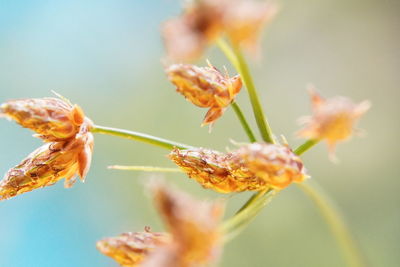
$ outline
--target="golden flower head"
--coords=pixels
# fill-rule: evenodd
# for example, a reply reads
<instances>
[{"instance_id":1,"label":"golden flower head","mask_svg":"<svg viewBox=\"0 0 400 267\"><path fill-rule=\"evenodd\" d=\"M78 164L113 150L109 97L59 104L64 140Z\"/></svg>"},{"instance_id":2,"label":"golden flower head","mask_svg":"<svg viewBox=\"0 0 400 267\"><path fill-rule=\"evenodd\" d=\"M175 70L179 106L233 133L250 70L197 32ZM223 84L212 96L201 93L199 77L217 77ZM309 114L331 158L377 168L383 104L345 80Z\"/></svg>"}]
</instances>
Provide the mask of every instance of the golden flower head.
<instances>
[{"instance_id":1,"label":"golden flower head","mask_svg":"<svg viewBox=\"0 0 400 267\"><path fill-rule=\"evenodd\" d=\"M166 69L169 80L177 87L177 92L181 93L187 100L197 106L209 109L203 121L203 125L212 124L223 114L226 108L235 98L240 91L242 86L242 82L239 75L232 77L223 74L210 64L208 67L199 67L187 64L173 64Z\"/></svg>"},{"instance_id":2,"label":"golden flower head","mask_svg":"<svg viewBox=\"0 0 400 267\"><path fill-rule=\"evenodd\" d=\"M139 233L128 233L117 237L104 239L97 243L97 248L104 254L111 257L123 266L130 267L136 266L149 267L193 267L212 262L218 256L220 249L221 236L219 224L223 213L223 207L221 202L213 202L198 201L186 194L169 188L162 184L156 183L151 186L157 208L162 216L164 222L169 233L151 233L147 228L145 232Z\"/></svg>"},{"instance_id":3,"label":"golden flower head","mask_svg":"<svg viewBox=\"0 0 400 267\"><path fill-rule=\"evenodd\" d=\"M290 148L282 145L265 143L252 143L241 147L232 153L231 163L233 166L237 165L235 169L239 167L246 169L254 176L264 181L270 188L277 189L282 189L294 182L302 182L308 176L300 157L294 154Z\"/></svg>"},{"instance_id":4,"label":"golden flower head","mask_svg":"<svg viewBox=\"0 0 400 267\"><path fill-rule=\"evenodd\" d=\"M66 141L56 142L49 142L43 145L33 152L24 160L18 165L8 171L3 179L0 183L0 200L6 199L39 188L52 185L59 181L60 179L65 178L65 187L71 187L76 180L75 177L77 173L83 182L90 165L93 146L93 135L84 128L75 138Z\"/></svg>"},{"instance_id":5,"label":"golden flower head","mask_svg":"<svg viewBox=\"0 0 400 267\"><path fill-rule=\"evenodd\" d=\"M102 253L112 258L122 266L127 267L139 266L148 255L156 248L171 242L169 234L163 233L151 232L149 228L145 228L145 232L139 232L131 233L133 232L124 233L116 237L107 238L99 241L96 244L97 249Z\"/></svg>"},{"instance_id":6,"label":"golden flower head","mask_svg":"<svg viewBox=\"0 0 400 267\"><path fill-rule=\"evenodd\" d=\"M236 0L232 1L224 17L224 22L225 30L231 41L237 45L241 45L248 50L252 52L257 52L259 49L259 40L261 32L265 25L271 21L277 12L276 6L268 2L260 1Z\"/></svg>"},{"instance_id":7,"label":"golden flower head","mask_svg":"<svg viewBox=\"0 0 400 267\"><path fill-rule=\"evenodd\" d=\"M223 26L222 15L224 11L224 4L219 0L200 0L198 1L187 1L183 13L180 17L171 19L164 23L162 29L162 33L167 52L169 58L178 61L189 61L198 58L206 47L217 38L221 31Z\"/></svg>"},{"instance_id":8,"label":"golden flower head","mask_svg":"<svg viewBox=\"0 0 400 267\"><path fill-rule=\"evenodd\" d=\"M224 154L217 151L205 149L196 149L183 150L175 149L169 154L169 158L176 164L191 178L195 180L204 187L222 193L226 193L246 191L258 191L270 188L277 189L283 189L292 182L301 182L307 177L305 169L300 158L291 151L291 149L285 146L261 143L252 143L254 144L245 145L233 152Z\"/></svg>"},{"instance_id":9,"label":"golden flower head","mask_svg":"<svg viewBox=\"0 0 400 267\"><path fill-rule=\"evenodd\" d=\"M30 129L36 132L38 137L39 137L46 141L64 141L74 137L80 130L80 128L83 123L90 124L90 120L85 117L81 108L77 105L73 105L67 100L63 98L36 98L31 99L27 99L11 100L5 103L0 106L0 115L14 120L22 126Z\"/></svg>"},{"instance_id":10,"label":"golden flower head","mask_svg":"<svg viewBox=\"0 0 400 267\"><path fill-rule=\"evenodd\" d=\"M167 228L172 235L173 242L168 252L169 256L163 256L162 259L170 263L175 261L175 264L170 266L197 266L215 260L220 251L221 234L219 228L219 224L223 214L223 206L221 202L213 202L199 201L194 199L189 195L179 191L167 188L163 185L157 184L153 189L156 205L163 218ZM165 249L161 249L159 253L165 253ZM162 263L154 266L165 266ZM156 254L154 257L159 258Z\"/></svg>"},{"instance_id":11,"label":"golden flower head","mask_svg":"<svg viewBox=\"0 0 400 267\"><path fill-rule=\"evenodd\" d=\"M326 140L331 156L333 156L336 144L350 138L353 134L354 130L354 126L358 120L370 107L370 101L364 101L358 104L353 103L349 98L343 97L336 97L329 99L324 99L312 89L309 89L312 103L313 116L307 117L300 119L307 125L297 133L301 137L320 140Z\"/></svg>"},{"instance_id":12,"label":"golden flower head","mask_svg":"<svg viewBox=\"0 0 400 267\"><path fill-rule=\"evenodd\" d=\"M263 26L269 22L276 12L276 7L269 3L265 2L242 0L196 0L187 2L182 14L180 17L171 19L164 23L162 29L162 33L167 52L169 58L176 61L184 61L197 59L201 55L208 45L215 41L217 38L225 33L235 45L243 45L244 47L254 51L257 46L258 39Z\"/></svg>"}]
</instances>

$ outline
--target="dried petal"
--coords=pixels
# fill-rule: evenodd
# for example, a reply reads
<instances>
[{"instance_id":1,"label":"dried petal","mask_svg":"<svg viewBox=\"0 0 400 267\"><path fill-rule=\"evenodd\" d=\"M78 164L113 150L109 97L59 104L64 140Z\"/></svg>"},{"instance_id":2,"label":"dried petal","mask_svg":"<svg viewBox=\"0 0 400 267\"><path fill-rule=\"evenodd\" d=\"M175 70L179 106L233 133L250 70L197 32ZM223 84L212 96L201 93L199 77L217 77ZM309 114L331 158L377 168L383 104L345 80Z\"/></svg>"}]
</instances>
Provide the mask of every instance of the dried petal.
<instances>
[{"instance_id":1,"label":"dried petal","mask_svg":"<svg viewBox=\"0 0 400 267\"><path fill-rule=\"evenodd\" d=\"M197 266L200 264L208 263L216 258L220 251L221 234L219 230L219 223L222 217L223 207L221 203L217 202L211 202L197 201L185 193L169 189L164 186L159 185L153 187L156 204L165 221L166 225L173 237L173 242L169 256L162 257L165 261L167 258L170 263L175 258L175 266ZM161 264L157 266L166 266Z\"/></svg>"},{"instance_id":2,"label":"dried petal","mask_svg":"<svg viewBox=\"0 0 400 267\"><path fill-rule=\"evenodd\" d=\"M93 147L93 135L89 132L83 132L75 138L68 141L56 142L50 142L43 145L33 152L17 166L9 170L3 179L0 183L0 200L7 199L23 193L28 192L41 187L49 186L54 184L65 177L65 187L71 187L76 181L75 177L78 173L83 181L89 165Z\"/></svg>"},{"instance_id":3,"label":"dried petal","mask_svg":"<svg viewBox=\"0 0 400 267\"><path fill-rule=\"evenodd\" d=\"M294 182L302 182L308 176L301 160L298 156L294 154L290 148L282 145L262 143L253 143L239 148L239 149L232 153L231 164L238 167L233 167L234 170L240 167L246 169L256 177L262 180L270 187L276 189L282 189Z\"/></svg>"},{"instance_id":4,"label":"dried petal","mask_svg":"<svg viewBox=\"0 0 400 267\"><path fill-rule=\"evenodd\" d=\"M177 92L181 93L187 100L197 106L205 108L210 108L203 122L203 125L214 123L224 112L225 108L232 102L240 91L243 83L238 75L233 77L225 76L213 66L205 67L199 67L187 64L175 64L168 67L166 70L169 80L177 87Z\"/></svg>"},{"instance_id":5,"label":"dried petal","mask_svg":"<svg viewBox=\"0 0 400 267\"><path fill-rule=\"evenodd\" d=\"M0 106L0 114L14 120L22 126L30 129L36 132L38 136L46 141L64 141L74 137L80 130L80 127L86 119L81 108L76 105L72 105L64 99L52 98L40 98L38 99L28 99L12 100L5 103Z\"/></svg>"},{"instance_id":6,"label":"dried petal","mask_svg":"<svg viewBox=\"0 0 400 267\"><path fill-rule=\"evenodd\" d=\"M370 107L369 101L364 101L358 104L354 104L349 98L343 97L336 97L329 99L324 99L317 93L311 89L310 92L312 103L313 116L303 118L302 121L306 124L304 128L297 133L301 137L313 139L324 140L327 142L331 156L333 156L336 144L339 142L349 139L353 134L354 130L354 126L358 120Z\"/></svg>"},{"instance_id":7,"label":"dried petal","mask_svg":"<svg viewBox=\"0 0 400 267\"><path fill-rule=\"evenodd\" d=\"M285 146L261 143L256 143L243 146L237 150L230 153L224 154L217 151L202 149L181 150L175 149L169 154L169 158L176 164L191 178L195 180L205 188L209 188L221 193L226 193L246 191L258 191L270 188L279 189L283 189L291 183L303 181L307 176L301 159L292 152L291 149Z\"/></svg>"},{"instance_id":8,"label":"dried petal","mask_svg":"<svg viewBox=\"0 0 400 267\"><path fill-rule=\"evenodd\" d=\"M120 236L108 238L98 241L96 245L98 250L102 253L112 258L116 261L122 266L128 267L139 266L146 257L156 248L163 245L167 244L171 242L169 234L165 233L150 232L148 228L143 232L136 232L134 233L130 232L121 234Z\"/></svg>"}]
</instances>

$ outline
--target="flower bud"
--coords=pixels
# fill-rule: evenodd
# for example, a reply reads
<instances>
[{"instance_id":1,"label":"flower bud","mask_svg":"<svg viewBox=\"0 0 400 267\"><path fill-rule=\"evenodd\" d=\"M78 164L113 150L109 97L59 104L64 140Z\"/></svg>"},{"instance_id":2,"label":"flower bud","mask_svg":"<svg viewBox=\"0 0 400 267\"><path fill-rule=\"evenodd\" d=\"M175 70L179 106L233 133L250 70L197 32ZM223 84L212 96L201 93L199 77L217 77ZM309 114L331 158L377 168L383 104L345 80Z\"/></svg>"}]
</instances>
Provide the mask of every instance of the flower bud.
<instances>
[{"instance_id":1,"label":"flower bud","mask_svg":"<svg viewBox=\"0 0 400 267\"><path fill-rule=\"evenodd\" d=\"M17 166L9 170L3 179L0 183L0 200L7 199L26 192L39 188L52 185L59 181L60 179L65 178L65 187L71 187L76 180L75 177L77 173L83 181L89 168L91 160L91 156L93 148L93 137L91 133L83 131L73 139L67 141L57 142L50 142L43 145L33 152Z\"/></svg>"},{"instance_id":2,"label":"flower bud","mask_svg":"<svg viewBox=\"0 0 400 267\"><path fill-rule=\"evenodd\" d=\"M313 116L301 118L301 121L306 124L304 128L297 133L301 137L320 140L324 140L327 142L330 154L333 158L336 145L339 142L344 141L350 138L355 130L354 126L358 120L370 107L369 101L364 101L358 104L353 103L349 98L343 97L336 97L329 99L324 99L312 89L308 90L311 96Z\"/></svg>"},{"instance_id":3,"label":"flower bud","mask_svg":"<svg viewBox=\"0 0 400 267\"><path fill-rule=\"evenodd\" d=\"M190 102L199 107L210 108L203 121L203 125L214 123L224 112L226 108L235 98L240 91L242 86L242 82L239 76L230 77L226 75L225 76L213 66L209 65L209 67L199 67L187 64L175 64L168 67L166 70L169 80L178 88L176 90L186 98Z\"/></svg>"},{"instance_id":4,"label":"flower bud","mask_svg":"<svg viewBox=\"0 0 400 267\"><path fill-rule=\"evenodd\" d=\"M269 187L275 189L282 189L294 182L301 182L308 176L300 157L294 154L290 148L282 145L262 143L254 143L242 146L237 150L233 152L230 161L233 166L233 170L241 168L246 169L255 177L261 180Z\"/></svg>"},{"instance_id":5,"label":"flower bud","mask_svg":"<svg viewBox=\"0 0 400 267\"><path fill-rule=\"evenodd\" d=\"M137 266L142 263L145 258L156 248L163 245L167 244L171 242L170 235L166 233L162 233L152 232L146 227L144 232L137 232L133 233L131 232L121 234L120 236L108 238L98 241L96 245L97 249L102 253L112 258L122 266L126 267L130 267Z\"/></svg>"},{"instance_id":6,"label":"flower bud","mask_svg":"<svg viewBox=\"0 0 400 267\"><path fill-rule=\"evenodd\" d=\"M67 100L55 98L40 98L38 99L29 99L11 100L5 103L0 106L0 115L14 120L23 127L28 128L36 132L38 137L46 141L64 141L74 137L80 130L80 126L85 122L89 123L89 120L85 118L83 111L79 106L70 104Z\"/></svg>"}]
</instances>

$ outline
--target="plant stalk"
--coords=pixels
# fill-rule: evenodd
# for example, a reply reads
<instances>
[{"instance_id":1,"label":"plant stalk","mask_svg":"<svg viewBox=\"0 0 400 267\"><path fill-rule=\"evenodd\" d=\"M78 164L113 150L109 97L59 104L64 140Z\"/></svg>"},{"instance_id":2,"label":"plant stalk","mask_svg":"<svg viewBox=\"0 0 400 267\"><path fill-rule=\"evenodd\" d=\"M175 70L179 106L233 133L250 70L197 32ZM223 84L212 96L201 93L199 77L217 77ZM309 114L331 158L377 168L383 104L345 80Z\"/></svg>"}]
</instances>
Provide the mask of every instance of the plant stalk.
<instances>
[{"instance_id":1,"label":"plant stalk","mask_svg":"<svg viewBox=\"0 0 400 267\"><path fill-rule=\"evenodd\" d=\"M256 139L253 132L252 131L242 111L236 102L232 102L231 105L237 116L242 126L248 137L248 138L251 143L256 142Z\"/></svg>"},{"instance_id":2,"label":"plant stalk","mask_svg":"<svg viewBox=\"0 0 400 267\"><path fill-rule=\"evenodd\" d=\"M161 138L137 132L114 128L96 125L94 125L90 132L104 134L116 136L145 143L171 150L175 148L184 149L189 149L193 147L187 145L176 142Z\"/></svg>"}]
</instances>

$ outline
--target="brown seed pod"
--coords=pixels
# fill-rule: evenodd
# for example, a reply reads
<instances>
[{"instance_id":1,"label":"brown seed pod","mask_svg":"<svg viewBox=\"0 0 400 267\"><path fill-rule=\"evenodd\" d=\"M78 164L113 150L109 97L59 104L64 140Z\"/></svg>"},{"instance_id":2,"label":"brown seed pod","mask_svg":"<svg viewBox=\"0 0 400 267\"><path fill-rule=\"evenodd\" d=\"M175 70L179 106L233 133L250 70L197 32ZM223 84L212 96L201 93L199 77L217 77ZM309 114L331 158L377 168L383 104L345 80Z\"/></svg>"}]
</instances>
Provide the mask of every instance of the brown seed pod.
<instances>
[{"instance_id":1,"label":"brown seed pod","mask_svg":"<svg viewBox=\"0 0 400 267\"><path fill-rule=\"evenodd\" d=\"M289 147L275 144L259 143L255 143L246 145L233 152L230 161L233 166L233 170L241 168L247 169L253 176L265 182L265 184L274 189L282 189L294 182L301 182L308 176L301 160L297 155L295 155Z\"/></svg>"},{"instance_id":2,"label":"brown seed pod","mask_svg":"<svg viewBox=\"0 0 400 267\"><path fill-rule=\"evenodd\" d=\"M0 200L7 199L23 193L28 192L41 187L49 186L54 184L65 177L65 187L71 187L76 181L75 176L78 174L83 182L90 165L93 146L93 135L89 132L83 132L71 140L59 142L50 142L43 145L33 152L24 160L18 165L8 171L3 179L0 183Z\"/></svg>"},{"instance_id":3,"label":"brown seed pod","mask_svg":"<svg viewBox=\"0 0 400 267\"><path fill-rule=\"evenodd\" d=\"M240 91L242 86L242 82L239 76L230 77L223 74L210 64L208 67L198 67L194 65L186 64L173 64L166 69L166 72L170 81L176 86L176 90L186 98L190 102L199 107L210 108L205 117L202 125L212 124L223 114L226 108L235 98Z\"/></svg>"},{"instance_id":4,"label":"brown seed pod","mask_svg":"<svg viewBox=\"0 0 400 267\"><path fill-rule=\"evenodd\" d=\"M175 149L169 154L169 158L176 164L191 178L195 180L204 187L222 193L226 193L246 191L258 191L270 188L277 189L282 189L294 182L302 182L307 176L301 159L291 151L291 149L285 146L262 143L253 143L242 147L235 151L225 154L216 151L204 149L197 149L183 150Z\"/></svg>"},{"instance_id":5,"label":"brown seed pod","mask_svg":"<svg viewBox=\"0 0 400 267\"><path fill-rule=\"evenodd\" d=\"M122 266L127 267L139 266L148 255L157 248L171 242L171 238L169 234L165 233L150 232L150 231L147 227L144 232L139 232L131 233L133 232L124 233L116 237L106 238L97 242L96 245L97 249L103 254L112 258Z\"/></svg>"},{"instance_id":6,"label":"brown seed pod","mask_svg":"<svg viewBox=\"0 0 400 267\"><path fill-rule=\"evenodd\" d=\"M5 103L0 106L0 115L8 118L14 120L23 127L28 128L36 132L38 137L46 141L64 141L73 138L80 130L80 126L85 122L89 125L90 120L85 117L83 111L79 106L70 104L67 100L56 98L36 98L30 99L11 100Z\"/></svg>"},{"instance_id":7,"label":"brown seed pod","mask_svg":"<svg viewBox=\"0 0 400 267\"><path fill-rule=\"evenodd\" d=\"M354 127L358 120L370 107L369 101L364 101L358 104L353 103L349 98L343 97L336 97L328 99L323 98L311 88L309 91L311 97L313 114L313 116L301 118L301 122L305 124L305 127L296 134L301 137L327 141L330 154L334 159L334 152L337 143L349 139L353 134L355 130Z\"/></svg>"}]
</instances>

